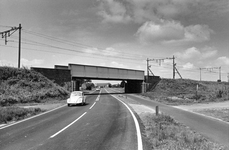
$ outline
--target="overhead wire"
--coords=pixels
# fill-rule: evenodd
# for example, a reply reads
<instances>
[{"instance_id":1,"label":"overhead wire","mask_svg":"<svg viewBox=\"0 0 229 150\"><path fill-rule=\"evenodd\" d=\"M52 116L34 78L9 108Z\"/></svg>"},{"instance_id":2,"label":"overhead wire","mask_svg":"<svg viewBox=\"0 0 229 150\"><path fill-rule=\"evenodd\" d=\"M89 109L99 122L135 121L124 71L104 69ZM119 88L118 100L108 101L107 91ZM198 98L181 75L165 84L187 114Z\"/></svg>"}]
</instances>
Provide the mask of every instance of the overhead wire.
<instances>
[{"instance_id":1,"label":"overhead wire","mask_svg":"<svg viewBox=\"0 0 229 150\"><path fill-rule=\"evenodd\" d=\"M37 36L41 37L54 41L62 43L67 44L74 46L80 47L83 48L90 48L94 49L93 48L99 51L106 52L104 51L111 52L115 52L108 49L99 47L96 47L85 44L80 43L75 41L71 41L55 37L54 37L47 35L39 33L32 31L31 31L24 29L26 33L27 33ZM123 54L121 55L126 55L135 57L139 57L139 54L136 54L123 52L116 50L114 51Z\"/></svg>"},{"instance_id":2,"label":"overhead wire","mask_svg":"<svg viewBox=\"0 0 229 150\"><path fill-rule=\"evenodd\" d=\"M25 29L23 29L24 32L31 35L36 36L60 43L62 44L66 44L74 46L80 48L91 49L89 48L95 49L99 51L106 52L114 52L107 49L95 47L85 44L80 43L75 41L71 41L59 38L54 37L36 32ZM90 54L81 50L77 50L74 48L75 49L66 48L58 46L55 46L48 44L27 39L23 38L25 42L21 42L24 44L39 46L52 48L65 51L72 52L80 53L85 54ZM136 56L139 57L139 55L132 54L123 52L122 53L121 51L122 57L119 56L105 55L101 56L101 54L93 53L93 58L95 57L94 55L101 58L102 57L111 57L125 60L126 59L136 61L136 60L140 61L144 61L145 60L144 57L147 58L147 56L141 55L142 58L136 58ZM181 70L187 72L199 72L199 69L197 68L188 69L188 70L183 69L183 66L179 65L175 65L178 67L182 67ZM51 53L56 53L69 55L69 54L57 52L58 51L48 51L35 49L27 48L23 48L29 50L48 52ZM159 66L153 65L156 67L162 67L167 69L168 67L170 70L173 65L171 65L166 63L161 66ZM124 55L130 56L134 56L132 57L123 57ZM85 56L81 55L81 56L86 57L90 57L89 55ZM223 72L220 74L228 74ZM155 57L155 59L158 58L162 58L160 57ZM12 42L17 42L15 41L9 41ZM120 51L115 50L117 51L115 52L120 52ZM7 27L11 27L9 26L4 26ZM211 72L214 73L218 73L216 72ZM210 72L205 72L208 73ZM1 24L0 26L2 26ZM0 46L2 46L1 44Z\"/></svg>"},{"instance_id":3,"label":"overhead wire","mask_svg":"<svg viewBox=\"0 0 229 150\"><path fill-rule=\"evenodd\" d=\"M36 49L24 47L23 49L26 50L34 51L43 52L53 53L53 51L43 50L40 49ZM96 56L96 57L89 54L87 55L82 55L81 53L80 57L84 57L89 58L87 57L97 59L105 58L102 56L98 56L100 55ZM57 52L55 50L55 55L56 53L59 54L68 55L72 56L74 55L69 53L65 53ZM5 47L19 48L17 46L13 46L3 45L0 44L0 46ZM133 63L139 64L140 63L132 62Z\"/></svg>"}]
</instances>

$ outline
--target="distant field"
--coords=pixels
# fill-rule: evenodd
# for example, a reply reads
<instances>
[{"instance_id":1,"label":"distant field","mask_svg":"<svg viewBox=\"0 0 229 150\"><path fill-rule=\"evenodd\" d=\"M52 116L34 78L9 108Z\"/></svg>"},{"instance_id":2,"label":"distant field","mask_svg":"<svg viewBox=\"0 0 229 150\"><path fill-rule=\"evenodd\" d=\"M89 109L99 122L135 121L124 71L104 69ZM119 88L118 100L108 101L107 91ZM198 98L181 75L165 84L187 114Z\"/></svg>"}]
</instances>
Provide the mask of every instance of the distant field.
<instances>
[{"instance_id":1,"label":"distant field","mask_svg":"<svg viewBox=\"0 0 229 150\"><path fill-rule=\"evenodd\" d=\"M227 82L218 82L198 81L186 79L162 79L155 88L150 90L149 92L142 94L143 95L149 97L154 100L165 103L165 104L174 105L188 104L195 103L217 102L229 100L229 83ZM198 89L197 91L197 87L198 85Z\"/></svg>"}]
</instances>

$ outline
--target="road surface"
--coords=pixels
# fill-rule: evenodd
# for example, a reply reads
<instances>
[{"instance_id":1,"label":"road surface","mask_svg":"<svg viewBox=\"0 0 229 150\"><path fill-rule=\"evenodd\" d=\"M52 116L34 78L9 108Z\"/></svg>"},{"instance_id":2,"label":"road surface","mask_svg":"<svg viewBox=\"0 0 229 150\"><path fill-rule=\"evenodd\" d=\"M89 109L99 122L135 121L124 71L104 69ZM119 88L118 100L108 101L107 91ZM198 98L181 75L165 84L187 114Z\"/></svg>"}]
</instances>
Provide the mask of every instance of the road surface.
<instances>
[{"instance_id":1,"label":"road surface","mask_svg":"<svg viewBox=\"0 0 229 150\"><path fill-rule=\"evenodd\" d=\"M176 119L177 121L186 125L205 136L213 141L218 142L218 143L227 146L229 149L229 123L227 122L219 121L219 120L208 117L191 112L179 109L151 100L147 99L149 98L144 98L140 96L137 96L133 94L127 94L127 97L132 99L140 104L153 108L154 110L156 106L159 106L160 111L169 115Z\"/></svg>"},{"instance_id":2,"label":"road surface","mask_svg":"<svg viewBox=\"0 0 229 150\"><path fill-rule=\"evenodd\" d=\"M136 103L140 105L144 105L153 109L157 106L159 106L159 109L161 112L171 116L177 120L179 122L184 124L194 130L203 135L211 140L223 145L227 146L229 150L229 124L228 122L220 121L211 117L204 116L199 114L183 110L172 106L166 105L142 96L134 94L124 94L128 102L128 99L130 99ZM122 92L122 90L118 89L110 89L110 91L117 92Z\"/></svg>"},{"instance_id":3,"label":"road surface","mask_svg":"<svg viewBox=\"0 0 229 150\"><path fill-rule=\"evenodd\" d=\"M129 149L134 150L138 150L138 137L134 120L126 106L116 99L109 95L87 95L87 106L78 106L68 107L66 105L48 113L39 116L22 122L8 127L0 128L0 150L67 150L98 150L121 150L121 149L125 150Z\"/></svg>"}]
</instances>

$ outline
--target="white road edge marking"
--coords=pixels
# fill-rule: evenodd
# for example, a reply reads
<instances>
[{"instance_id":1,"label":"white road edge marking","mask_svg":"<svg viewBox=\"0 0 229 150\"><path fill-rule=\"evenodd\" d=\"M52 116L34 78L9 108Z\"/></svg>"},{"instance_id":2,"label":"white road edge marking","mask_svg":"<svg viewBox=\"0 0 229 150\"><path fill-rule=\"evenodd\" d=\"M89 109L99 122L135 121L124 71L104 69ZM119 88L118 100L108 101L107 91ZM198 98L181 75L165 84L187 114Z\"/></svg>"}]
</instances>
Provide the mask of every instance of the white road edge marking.
<instances>
[{"instance_id":1,"label":"white road edge marking","mask_svg":"<svg viewBox=\"0 0 229 150\"><path fill-rule=\"evenodd\" d=\"M4 126L0 128L0 130L6 128L20 123L26 121L37 117L48 113L61 108L67 105L63 105L61 106L60 106L56 108L50 110L40 114L27 118L20 121L18 121L14 123L7 125Z\"/></svg>"},{"instance_id":2,"label":"white road edge marking","mask_svg":"<svg viewBox=\"0 0 229 150\"><path fill-rule=\"evenodd\" d=\"M94 104L88 109L92 109L93 107L96 103L95 101Z\"/></svg>"},{"instance_id":3,"label":"white road edge marking","mask_svg":"<svg viewBox=\"0 0 229 150\"><path fill-rule=\"evenodd\" d=\"M87 112L84 113L79 117L71 123L56 133L49 137L52 138L56 136L65 130L77 121L84 116Z\"/></svg>"},{"instance_id":4,"label":"white road edge marking","mask_svg":"<svg viewBox=\"0 0 229 150\"><path fill-rule=\"evenodd\" d=\"M129 107L128 105L118 98L112 95L111 96L113 97L120 101L120 102L124 104L124 107L125 105L131 114L135 123L136 130L137 134L138 148L138 150L143 150L142 140L142 136L141 135L139 123L137 119L132 111ZM106 92L109 92L106 90L105 88Z\"/></svg>"}]
</instances>

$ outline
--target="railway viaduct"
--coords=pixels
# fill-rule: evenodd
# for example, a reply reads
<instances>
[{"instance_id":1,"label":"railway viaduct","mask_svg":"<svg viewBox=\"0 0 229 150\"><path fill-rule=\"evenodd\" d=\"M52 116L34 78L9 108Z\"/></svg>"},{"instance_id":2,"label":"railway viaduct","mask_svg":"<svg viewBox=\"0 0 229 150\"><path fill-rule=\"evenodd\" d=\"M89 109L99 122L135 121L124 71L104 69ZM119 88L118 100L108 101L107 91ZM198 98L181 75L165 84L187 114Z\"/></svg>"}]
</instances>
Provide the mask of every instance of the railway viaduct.
<instances>
[{"instance_id":1,"label":"railway viaduct","mask_svg":"<svg viewBox=\"0 0 229 150\"><path fill-rule=\"evenodd\" d=\"M79 90L80 86L80 79L102 80L112 80L125 81L125 93L141 93L146 91L146 85L144 81L145 81L144 71L140 70L117 68L98 66L85 65L79 64L68 64L68 66L63 66L57 65L56 64L54 69L48 68L40 68L32 67L31 69L41 73L42 74L51 80L52 80L58 84L62 84L65 82L72 82L72 90ZM151 82L155 80L155 81L159 79L158 77L151 77Z\"/></svg>"}]
</instances>

